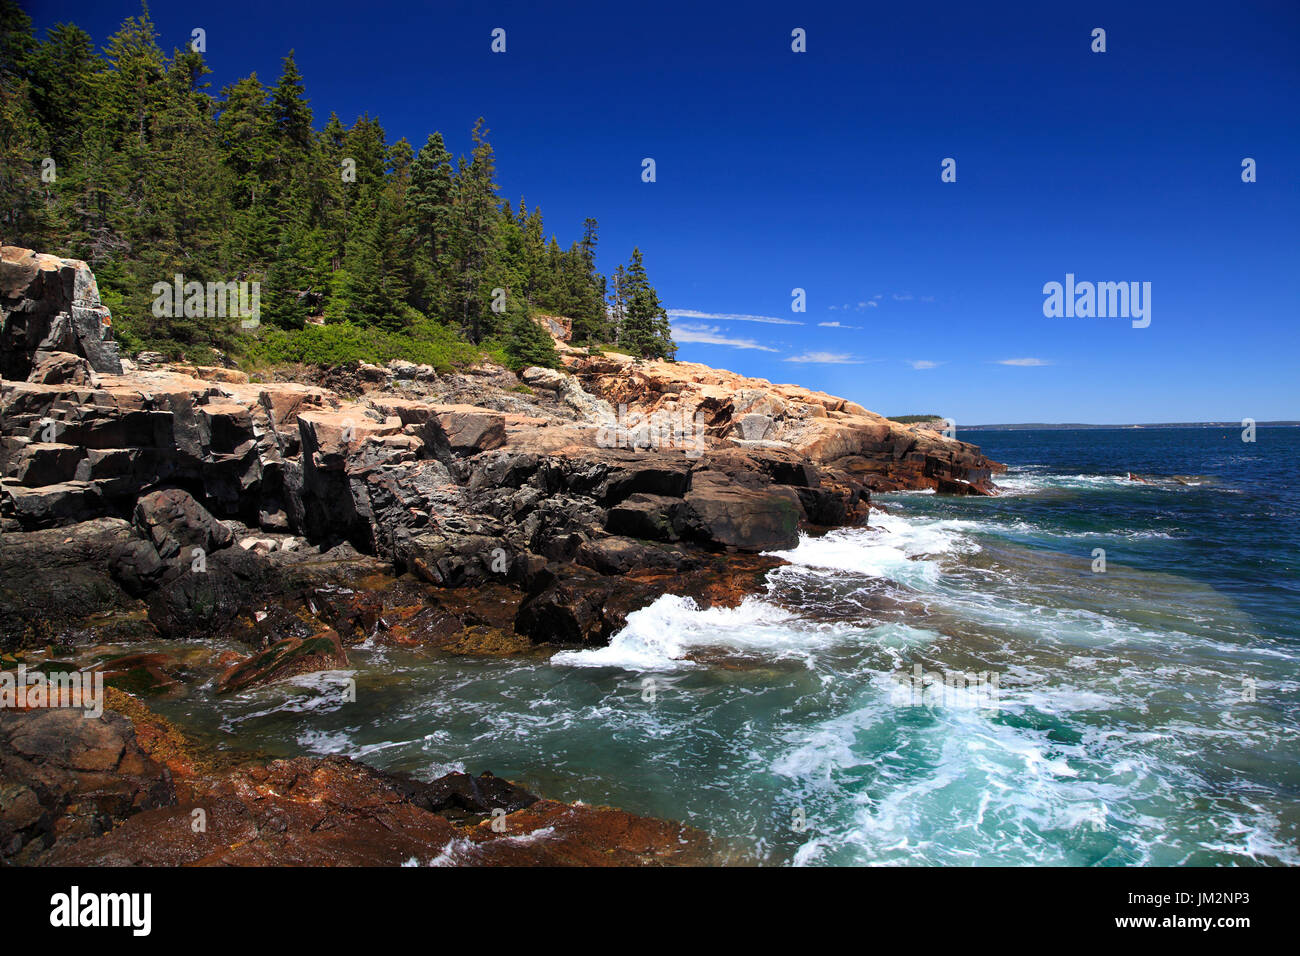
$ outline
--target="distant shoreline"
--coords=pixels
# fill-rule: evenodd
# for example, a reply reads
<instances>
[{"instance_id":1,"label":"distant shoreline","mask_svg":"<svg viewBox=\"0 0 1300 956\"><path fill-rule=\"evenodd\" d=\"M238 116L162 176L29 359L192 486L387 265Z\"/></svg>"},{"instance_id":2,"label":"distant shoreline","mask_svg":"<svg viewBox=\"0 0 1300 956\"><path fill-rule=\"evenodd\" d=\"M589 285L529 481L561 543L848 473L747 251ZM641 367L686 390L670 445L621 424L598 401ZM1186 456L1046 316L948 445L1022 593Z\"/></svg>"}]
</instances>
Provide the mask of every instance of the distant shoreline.
<instances>
[{"instance_id":1,"label":"distant shoreline","mask_svg":"<svg viewBox=\"0 0 1300 956\"><path fill-rule=\"evenodd\" d=\"M1224 421L1218 422L1162 423L1127 424L1043 423L993 424L970 425L962 427L962 431L1066 430L1107 430L1154 429L1201 429L1224 428L1240 429L1244 425L1239 421ZM1255 422L1256 427L1300 427L1300 421L1288 420Z\"/></svg>"}]
</instances>

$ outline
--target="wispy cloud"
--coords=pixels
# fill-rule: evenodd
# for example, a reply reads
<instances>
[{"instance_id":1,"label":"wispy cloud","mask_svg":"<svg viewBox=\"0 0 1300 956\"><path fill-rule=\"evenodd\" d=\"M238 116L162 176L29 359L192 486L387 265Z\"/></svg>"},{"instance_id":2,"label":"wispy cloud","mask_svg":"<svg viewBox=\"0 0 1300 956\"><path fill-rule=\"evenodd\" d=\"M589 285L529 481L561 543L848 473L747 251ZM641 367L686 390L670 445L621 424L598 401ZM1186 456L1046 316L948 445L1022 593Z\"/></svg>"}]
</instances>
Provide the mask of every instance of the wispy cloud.
<instances>
[{"instance_id":1,"label":"wispy cloud","mask_svg":"<svg viewBox=\"0 0 1300 956\"><path fill-rule=\"evenodd\" d=\"M789 357L783 360L787 362L815 364L862 364L860 360L851 355L842 353L821 352L815 351Z\"/></svg>"},{"instance_id":2,"label":"wispy cloud","mask_svg":"<svg viewBox=\"0 0 1300 956\"><path fill-rule=\"evenodd\" d=\"M670 319L691 319L715 321L734 321L751 322L778 325L804 325L804 322L777 317L742 314L714 313L680 309L666 310Z\"/></svg>"},{"instance_id":3,"label":"wispy cloud","mask_svg":"<svg viewBox=\"0 0 1300 956\"><path fill-rule=\"evenodd\" d=\"M926 360L914 360L909 363L913 369L920 370L933 369L945 363Z\"/></svg>"},{"instance_id":4,"label":"wispy cloud","mask_svg":"<svg viewBox=\"0 0 1300 956\"><path fill-rule=\"evenodd\" d=\"M1049 361L1037 358L1028 357L1024 358L1015 358L999 360L997 364L1022 367L1034 367L1047 366L1053 364Z\"/></svg>"},{"instance_id":5,"label":"wispy cloud","mask_svg":"<svg viewBox=\"0 0 1300 956\"><path fill-rule=\"evenodd\" d=\"M861 329L861 327L843 324L838 321L831 321L827 322L819 322L818 327L833 328L852 329L857 330Z\"/></svg>"},{"instance_id":6,"label":"wispy cloud","mask_svg":"<svg viewBox=\"0 0 1300 956\"><path fill-rule=\"evenodd\" d=\"M910 293L905 293L901 294L895 293L892 296L895 301L909 301L913 299L913 295Z\"/></svg>"},{"instance_id":7,"label":"wispy cloud","mask_svg":"<svg viewBox=\"0 0 1300 956\"><path fill-rule=\"evenodd\" d=\"M777 349L762 345L751 339L730 337L723 334L721 328L692 324L680 324L673 327L673 337L678 342L720 345L739 349L756 350L776 353Z\"/></svg>"}]
</instances>

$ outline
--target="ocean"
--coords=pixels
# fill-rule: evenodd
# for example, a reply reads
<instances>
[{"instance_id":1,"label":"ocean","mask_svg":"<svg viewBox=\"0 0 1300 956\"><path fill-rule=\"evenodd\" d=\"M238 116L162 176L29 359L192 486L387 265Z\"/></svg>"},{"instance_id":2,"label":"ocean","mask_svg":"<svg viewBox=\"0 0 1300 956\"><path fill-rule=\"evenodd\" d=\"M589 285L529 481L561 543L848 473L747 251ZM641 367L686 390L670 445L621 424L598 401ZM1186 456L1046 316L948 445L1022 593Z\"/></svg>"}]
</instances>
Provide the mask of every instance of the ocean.
<instances>
[{"instance_id":1,"label":"ocean","mask_svg":"<svg viewBox=\"0 0 1300 956\"><path fill-rule=\"evenodd\" d=\"M607 648L503 659L461 657L366 644L349 650L353 669L306 676L217 701L208 693L155 705L186 728L269 754L340 753L428 778L455 769L504 775L544 795L681 820L718 836L731 862L773 865L1209 865L1300 864L1300 504L1291 483L1300 452L1300 429L1264 427L1246 444L1239 429L1129 429L960 432L1008 467L998 498L946 497L914 492L875 496L870 527L803 537L759 593L733 609L703 609L670 593L635 614ZM357 702L344 704L336 690L355 679Z\"/></svg>"}]
</instances>

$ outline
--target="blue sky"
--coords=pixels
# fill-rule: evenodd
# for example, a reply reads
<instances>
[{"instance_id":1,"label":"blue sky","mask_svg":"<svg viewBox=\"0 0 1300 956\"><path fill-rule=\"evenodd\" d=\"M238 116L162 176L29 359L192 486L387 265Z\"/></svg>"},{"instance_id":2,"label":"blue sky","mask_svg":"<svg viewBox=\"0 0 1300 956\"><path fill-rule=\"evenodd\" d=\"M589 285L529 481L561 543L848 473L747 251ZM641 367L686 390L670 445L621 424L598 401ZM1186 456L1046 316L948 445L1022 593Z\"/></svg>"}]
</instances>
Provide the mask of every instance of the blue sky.
<instances>
[{"instance_id":1,"label":"blue sky","mask_svg":"<svg viewBox=\"0 0 1300 956\"><path fill-rule=\"evenodd\" d=\"M251 71L272 84L284 53L294 48L319 126L333 109L347 123L366 110L417 146L436 128L462 153L475 117L487 118L505 196L538 204L563 244L577 238L586 215L601 222L600 268L608 272L638 244L681 341L680 358L842 394L886 415L933 411L964 424L1027 420L1099 422L1300 418L1300 278L1300 3L1274 3L734 4L705 11L699 4L379 3L226 0L221 3L151 3L164 48L184 45L194 26L205 28L214 90ZM1046 318L1042 286L1069 273L1081 280L1151 282L1151 325L1138 330L1123 318ZM75 21L101 43L139 6L126 0L26 3L39 31L59 21ZM506 29L507 53L489 52L494 27ZM791 30L807 30L807 53L791 52ZM1244 157L1257 160L1258 182L1240 181ZM954 157L958 181L941 183L940 162ZM795 287L807 290L807 312L790 311ZM656 160L657 182L640 181L644 157ZM1106 53L1090 52L1095 27L1106 29Z\"/></svg>"}]
</instances>

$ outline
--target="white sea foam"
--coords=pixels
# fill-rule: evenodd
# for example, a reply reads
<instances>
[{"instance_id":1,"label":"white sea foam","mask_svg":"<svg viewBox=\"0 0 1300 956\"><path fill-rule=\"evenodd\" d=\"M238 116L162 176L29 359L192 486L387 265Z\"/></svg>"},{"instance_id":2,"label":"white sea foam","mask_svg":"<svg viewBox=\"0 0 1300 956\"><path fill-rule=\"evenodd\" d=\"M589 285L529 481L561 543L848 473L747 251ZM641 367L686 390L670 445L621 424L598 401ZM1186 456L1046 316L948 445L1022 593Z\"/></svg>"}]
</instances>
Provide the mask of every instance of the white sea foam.
<instances>
[{"instance_id":1,"label":"white sea foam","mask_svg":"<svg viewBox=\"0 0 1300 956\"><path fill-rule=\"evenodd\" d=\"M1019 469L996 478L995 482L1000 496L1030 495L1053 489L1079 490L1124 487L1141 488L1153 486L1130 480L1126 475L1052 474Z\"/></svg>"},{"instance_id":2,"label":"white sea foam","mask_svg":"<svg viewBox=\"0 0 1300 956\"><path fill-rule=\"evenodd\" d=\"M872 512L870 528L838 529L819 537L801 535L797 546L791 550L770 552L774 556L787 560L798 572L844 572L885 579L914 586L929 586L938 579L941 570L935 558L952 553L974 553L980 547L966 534L979 528L978 522L955 519L927 520L911 519L881 512Z\"/></svg>"},{"instance_id":3,"label":"white sea foam","mask_svg":"<svg viewBox=\"0 0 1300 956\"><path fill-rule=\"evenodd\" d=\"M702 609L690 598L666 594L646 607L628 615L626 626L614 636L606 647L591 650L559 652L551 657L552 664L581 667L616 667L634 671L679 669L694 666L687 658L691 651L703 647L723 647L741 652L758 651L771 658L805 654L806 634L793 624L796 615L760 598L748 597L736 608L716 607Z\"/></svg>"}]
</instances>

